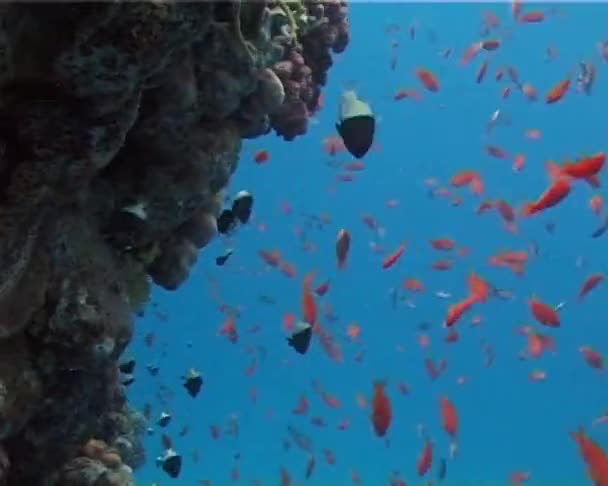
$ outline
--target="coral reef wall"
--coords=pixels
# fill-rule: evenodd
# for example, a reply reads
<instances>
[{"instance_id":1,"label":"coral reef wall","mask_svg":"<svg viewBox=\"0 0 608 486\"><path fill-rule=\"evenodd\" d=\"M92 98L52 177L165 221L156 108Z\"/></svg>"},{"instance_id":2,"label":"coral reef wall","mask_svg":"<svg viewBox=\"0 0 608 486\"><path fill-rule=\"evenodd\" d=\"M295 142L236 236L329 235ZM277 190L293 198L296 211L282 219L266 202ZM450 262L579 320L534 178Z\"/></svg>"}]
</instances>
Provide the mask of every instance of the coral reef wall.
<instances>
[{"instance_id":1,"label":"coral reef wall","mask_svg":"<svg viewBox=\"0 0 608 486\"><path fill-rule=\"evenodd\" d=\"M152 283L174 290L187 279L199 251L215 236L226 185L237 166L242 139L274 132L289 141L306 132L309 115L315 111L334 54L345 49L349 39L346 4L339 0L184 2L153 0L140 2L62 3L4 2L0 8L0 485L133 485L132 470L146 461L140 438L146 427L143 417L128 407L116 363L131 339L134 313L144 306Z\"/></svg>"}]
</instances>

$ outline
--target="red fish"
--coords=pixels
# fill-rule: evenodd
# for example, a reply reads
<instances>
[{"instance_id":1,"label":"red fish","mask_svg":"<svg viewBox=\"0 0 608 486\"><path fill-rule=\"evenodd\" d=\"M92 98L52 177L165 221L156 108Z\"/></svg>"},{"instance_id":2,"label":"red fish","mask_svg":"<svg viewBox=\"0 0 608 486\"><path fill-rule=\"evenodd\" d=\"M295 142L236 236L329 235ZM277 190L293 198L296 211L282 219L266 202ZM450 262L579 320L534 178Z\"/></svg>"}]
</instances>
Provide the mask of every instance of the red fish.
<instances>
[{"instance_id":1,"label":"red fish","mask_svg":"<svg viewBox=\"0 0 608 486\"><path fill-rule=\"evenodd\" d=\"M437 250L448 251L452 250L455 246L455 242L452 240L447 238L443 238L441 239L431 240L431 243L430 241L432 247Z\"/></svg>"},{"instance_id":2,"label":"red fish","mask_svg":"<svg viewBox=\"0 0 608 486\"><path fill-rule=\"evenodd\" d=\"M313 326L317 323L318 312L317 307L312 289L312 282L315 275L311 272L304 278L302 296L302 316L304 321Z\"/></svg>"},{"instance_id":3,"label":"red fish","mask_svg":"<svg viewBox=\"0 0 608 486\"><path fill-rule=\"evenodd\" d=\"M560 327L560 318L558 312L552 307L535 298L531 298L528 302L531 311L534 317L540 324L551 327Z\"/></svg>"},{"instance_id":4,"label":"red fish","mask_svg":"<svg viewBox=\"0 0 608 486\"><path fill-rule=\"evenodd\" d=\"M599 285L603 281L605 277L603 273L597 273L591 275L586 279L581 288L579 292L579 300L582 300L586 295L589 292Z\"/></svg>"},{"instance_id":5,"label":"red fish","mask_svg":"<svg viewBox=\"0 0 608 486\"><path fill-rule=\"evenodd\" d=\"M261 151L256 152L254 156L254 161L258 164L263 164L270 160L270 154L269 152L265 150L261 150Z\"/></svg>"},{"instance_id":6,"label":"red fish","mask_svg":"<svg viewBox=\"0 0 608 486\"><path fill-rule=\"evenodd\" d=\"M434 74L430 71L424 68L420 68L416 70L417 76L423 85L427 90L431 92L435 92L439 91L440 86L438 80Z\"/></svg>"},{"instance_id":7,"label":"red fish","mask_svg":"<svg viewBox=\"0 0 608 486\"><path fill-rule=\"evenodd\" d=\"M522 23L537 23L541 22L545 19L545 15L543 11L533 11L523 14L518 17L518 21Z\"/></svg>"},{"instance_id":8,"label":"red fish","mask_svg":"<svg viewBox=\"0 0 608 486\"><path fill-rule=\"evenodd\" d=\"M393 266L401 257L404 252L406 247L405 243L402 243L394 252L390 254L383 260L382 265L382 269L387 269Z\"/></svg>"},{"instance_id":9,"label":"red fish","mask_svg":"<svg viewBox=\"0 0 608 486\"><path fill-rule=\"evenodd\" d=\"M433 461L433 446L431 441L427 437L425 445L421 453L417 462L417 472L419 476L424 476L430 469L432 465Z\"/></svg>"},{"instance_id":10,"label":"red fish","mask_svg":"<svg viewBox=\"0 0 608 486\"><path fill-rule=\"evenodd\" d=\"M569 89L571 83L569 79L564 79L566 80L561 81L549 90L546 96L545 100L547 104L552 104L557 102L561 100L565 95Z\"/></svg>"},{"instance_id":11,"label":"red fish","mask_svg":"<svg viewBox=\"0 0 608 486\"><path fill-rule=\"evenodd\" d=\"M600 152L590 156L584 157L575 162L568 162L556 167L554 164L548 164L549 170L554 171L559 170L562 174L575 179L585 179L592 187L597 188L600 184L597 176L605 164L606 157L604 152Z\"/></svg>"},{"instance_id":12,"label":"red fish","mask_svg":"<svg viewBox=\"0 0 608 486\"><path fill-rule=\"evenodd\" d=\"M459 423L456 409L452 402L445 396L440 398L440 404L442 420L442 426L447 433L454 439L456 438L458 431L458 427Z\"/></svg>"},{"instance_id":13,"label":"red fish","mask_svg":"<svg viewBox=\"0 0 608 486\"><path fill-rule=\"evenodd\" d=\"M592 368L602 370L604 366L603 359L602 355L588 346L579 346L579 351L583 356L588 365Z\"/></svg>"},{"instance_id":14,"label":"red fish","mask_svg":"<svg viewBox=\"0 0 608 486\"><path fill-rule=\"evenodd\" d=\"M450 327L454 325L475 303L478 297L475 296L470 296L456 303L451 305L448 309L447 315L444 323L445 327Z\"/></svg>"},{"instance_id":15,"label":"red fish","mask_svg":"<svg viewBox=\"0 0 608 486\"><path fill-rule=\"evenodd\" d=\"M386 382L378 380L374 382L374 393L372 401L372 411L371 418L375 433L379 437L385 436L392 422L392 409L390 400L386 393Z\"/></svg>"},{"instance_id":16,"label":"red fish","mask_svg":"<svg viewBox=\"0 0 608 486\"><path fill-rule=\"evenodd\" d=\"M608 486L608 457L602 448L594 441L587 437L583 428L581 427L578 432L570 434L577 443L579 447L579 452L587 466L588 475L596 486Z\"/></svg>"},{"instance_id":17,"label":"red fish","mask_svg":"<svg viewBox=\"0 0 608 486\"><path fill-rule=\"evenodd\" d=\"M566 177L556 179L545 192L535 201L526 203L522 210L522 215L527 217L544 210L555 206L568 196L571 190L571 183Z\"/></svg>"}]
</instances>

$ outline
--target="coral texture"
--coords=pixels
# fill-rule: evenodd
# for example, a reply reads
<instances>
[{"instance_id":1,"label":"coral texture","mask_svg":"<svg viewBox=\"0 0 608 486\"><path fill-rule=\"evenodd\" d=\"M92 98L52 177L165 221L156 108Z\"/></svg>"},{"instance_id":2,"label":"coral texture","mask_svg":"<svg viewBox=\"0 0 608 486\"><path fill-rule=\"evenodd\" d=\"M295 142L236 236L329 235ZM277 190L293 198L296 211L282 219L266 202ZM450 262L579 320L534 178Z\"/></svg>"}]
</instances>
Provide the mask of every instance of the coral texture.
<instances>
[{"instance_id":1,"label":"coral texture","mask_svg":"<svg viewBox=\"0 0 608 486\"><path fill-rule=\"evenodd\" d=\"M287 141L305 133L309 117L319 108L319 96L332 63L331 52L343 52L349 40L346 4L340 0L189 2L152 1L54 4L5 1L0 10L0 484L45 485L133 485L132 470L145 462L141 439L146 427L145 419L129 408L116 363L131 339L134 312L140 312L148 299L151 281L167 289L177 289L188 277L199 253L217 233L216 219L222 210L224 190L237 166L242 139L275 132Z\"/></svg>"}]
</instances>

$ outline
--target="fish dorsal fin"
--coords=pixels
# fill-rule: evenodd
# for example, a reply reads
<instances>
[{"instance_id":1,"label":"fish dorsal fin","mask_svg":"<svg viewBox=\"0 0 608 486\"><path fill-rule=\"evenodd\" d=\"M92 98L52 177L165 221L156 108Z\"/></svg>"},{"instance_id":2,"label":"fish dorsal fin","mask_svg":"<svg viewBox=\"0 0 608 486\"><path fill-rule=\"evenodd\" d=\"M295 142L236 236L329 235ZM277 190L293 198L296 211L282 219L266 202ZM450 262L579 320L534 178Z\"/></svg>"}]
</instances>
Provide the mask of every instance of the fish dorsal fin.
<instances>
[{"instance_id":1,"label":"fish dorsal fin","mask_svg":"<svg viewBox=\"0 0 608 486\"><path fill-rule=\"evenodd\" d=\"M352 118L362 116L374 116L368 103L361 101L357 96L356 92L352 90L343 92L340 107L340 112L339 114L340 122Z\"/></svg>"}]
</instances>

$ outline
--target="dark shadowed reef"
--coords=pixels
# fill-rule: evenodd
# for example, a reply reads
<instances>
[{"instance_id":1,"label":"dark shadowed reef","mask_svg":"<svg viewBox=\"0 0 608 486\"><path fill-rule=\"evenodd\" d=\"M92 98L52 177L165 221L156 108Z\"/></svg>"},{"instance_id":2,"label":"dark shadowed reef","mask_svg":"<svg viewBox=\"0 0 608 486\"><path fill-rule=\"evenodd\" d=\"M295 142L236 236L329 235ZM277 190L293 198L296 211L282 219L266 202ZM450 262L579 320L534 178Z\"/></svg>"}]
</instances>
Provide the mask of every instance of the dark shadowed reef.
<instances>
[{"instance_id":1,"label":"dark shadowed reef","mask_svg":"<svg viewBox=\"0 0 608 486\"><path fill-rule=\"evenodd\" d=\"M349 39L346 5L341 1L236 1L231 2L47 3L42 4L11 2L0 5L0 388L0 483L12 485L133 485L132 471L146 460L140 439L147 425L141 415L128 407L116 363L131 339L134 313L140 311L148 299L151 281L167 289L176 289L186 280L200 250L214 237L225 196L223 191L237 166L242 139L261 136L273 130L287 141L305 133L332 63L331 53L344 51Z\"/></svg>"}]
</instances>

